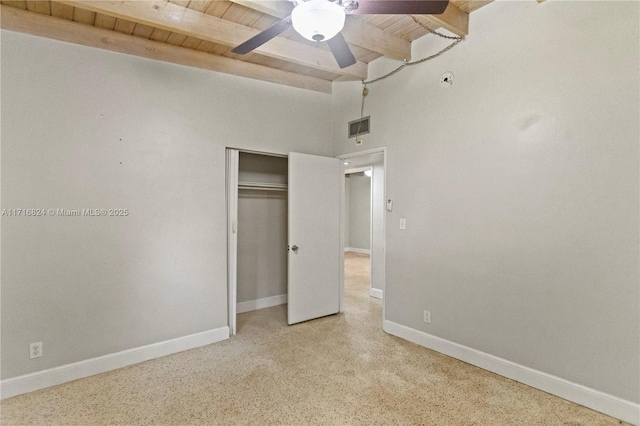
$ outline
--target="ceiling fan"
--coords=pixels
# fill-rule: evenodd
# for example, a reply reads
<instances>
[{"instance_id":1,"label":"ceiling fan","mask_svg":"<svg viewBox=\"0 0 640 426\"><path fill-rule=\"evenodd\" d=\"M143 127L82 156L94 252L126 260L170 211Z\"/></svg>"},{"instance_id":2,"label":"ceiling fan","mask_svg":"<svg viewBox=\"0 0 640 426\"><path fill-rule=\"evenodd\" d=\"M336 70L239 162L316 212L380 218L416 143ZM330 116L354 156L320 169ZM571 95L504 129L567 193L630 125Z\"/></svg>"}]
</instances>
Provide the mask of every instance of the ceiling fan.
<instances>
[{"instance_id":1,"label":"ceiling fan","mask_svg":"<svg viewBox=\"0 0 640 426\"><path fill-rule=\"evenodd\" d=\"M356 1L334 0L291 0L296 4L290 16L282 20L236 47L231 52L238 54L244 54L248 53L277 36L292 26L300 35L309 40L319 42L326 41L340 68L345 68L357 62L341 33L347 14L442 14L448 5L448 0L362 0Z\"/></svg>"}]
</instances>

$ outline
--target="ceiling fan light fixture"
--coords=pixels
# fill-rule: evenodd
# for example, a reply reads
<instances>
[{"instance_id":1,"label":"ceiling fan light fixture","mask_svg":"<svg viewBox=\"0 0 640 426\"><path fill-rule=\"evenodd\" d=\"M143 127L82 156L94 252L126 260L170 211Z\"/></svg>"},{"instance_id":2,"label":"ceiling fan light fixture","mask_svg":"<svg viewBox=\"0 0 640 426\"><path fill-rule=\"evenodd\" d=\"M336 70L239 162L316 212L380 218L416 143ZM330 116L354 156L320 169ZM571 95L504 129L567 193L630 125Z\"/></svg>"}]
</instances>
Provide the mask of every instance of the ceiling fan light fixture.
<instances>
[{"instance_id":1,"label":"ceiling fan light fixture","mask_svg":"<svg viewBox=\"0 0 640 426\"><path fill-rule=\"evenodd\" d=\"M330 39L340 32L344 26L345 20L345 14L344 9L334 2L327 0L310 0L298 4L293 10L291 16L292 24L295 30L305 38L312 41L325 41Z\"/></svg>"}]
</instances>

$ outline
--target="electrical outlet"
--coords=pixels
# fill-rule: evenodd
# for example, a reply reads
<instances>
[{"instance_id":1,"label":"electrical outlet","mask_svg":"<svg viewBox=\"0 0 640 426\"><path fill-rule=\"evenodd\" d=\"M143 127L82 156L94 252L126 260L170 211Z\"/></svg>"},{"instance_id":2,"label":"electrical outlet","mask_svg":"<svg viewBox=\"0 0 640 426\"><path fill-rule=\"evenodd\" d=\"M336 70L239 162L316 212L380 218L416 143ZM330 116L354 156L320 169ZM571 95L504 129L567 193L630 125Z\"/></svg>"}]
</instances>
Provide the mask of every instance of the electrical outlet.
<instances>
[{"instance_id":1,"label":"electrical outlet","mask_svg":"<svg viewBox=\"0 0 640 426\"><path fill-rule=\"evenodd\" d=\"M31 343L30 346L30 359L38 358L42 356L42 346L43 346L42 342L37 342L35 343Z\"/></svg>"},{"instance_id":2,"label":"electrical outlet","mask_svg":"<svg viewBox=\"0 0 640 426\"><path fill-rule=\"evenodd\" d=\"M431 322L431 316L430 311L424 310L423 313L423 321L430 324Z\"/></svg>"}]
</instances>

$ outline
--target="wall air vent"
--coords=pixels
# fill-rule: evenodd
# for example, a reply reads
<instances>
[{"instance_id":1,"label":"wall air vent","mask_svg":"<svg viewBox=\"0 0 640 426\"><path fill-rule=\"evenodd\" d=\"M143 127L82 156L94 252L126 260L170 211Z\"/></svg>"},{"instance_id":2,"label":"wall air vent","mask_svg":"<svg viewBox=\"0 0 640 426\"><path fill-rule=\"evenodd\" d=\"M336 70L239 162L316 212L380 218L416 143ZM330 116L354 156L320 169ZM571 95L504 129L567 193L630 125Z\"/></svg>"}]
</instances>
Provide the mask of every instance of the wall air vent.
<instances>
[{"instance_id":1,"label":"wall air vent","mask_svg":"<svg viewBox=\"0 0 640 426\"><path fill-rule=\"evenodd\" d=\"M355 120L348 123L348 138L356 137L357 135L361 135L366 134L370 132L370 115L361 119Z\"/></svg>"}]
</instances>

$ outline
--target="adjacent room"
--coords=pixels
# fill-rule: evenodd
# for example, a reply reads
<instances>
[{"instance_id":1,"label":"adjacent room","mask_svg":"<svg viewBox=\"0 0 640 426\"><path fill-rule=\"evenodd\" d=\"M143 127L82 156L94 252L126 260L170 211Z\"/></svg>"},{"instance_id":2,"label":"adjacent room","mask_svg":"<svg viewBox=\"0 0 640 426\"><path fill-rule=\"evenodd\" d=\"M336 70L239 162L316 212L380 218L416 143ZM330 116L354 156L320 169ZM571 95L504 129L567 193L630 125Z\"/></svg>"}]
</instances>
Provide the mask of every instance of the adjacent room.
<instances>
[{"instance_id":1,"label":"adjacent room","mask_svg":"<svg viewBox=\"0 0 640 426\"><path fill-rule=\"evenodd\" d=\"M0 0L0 282L0 423L8 425L77 424L296 424L480 424L640 424L640 2L536 0L297 0L293 1L201 0L94 1Z\"/></svg>"}]
</instances>

